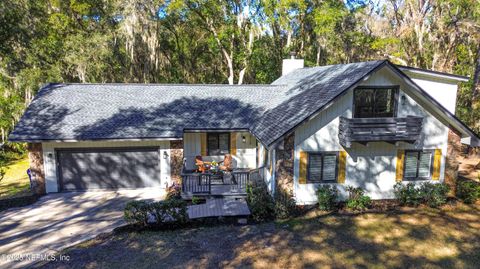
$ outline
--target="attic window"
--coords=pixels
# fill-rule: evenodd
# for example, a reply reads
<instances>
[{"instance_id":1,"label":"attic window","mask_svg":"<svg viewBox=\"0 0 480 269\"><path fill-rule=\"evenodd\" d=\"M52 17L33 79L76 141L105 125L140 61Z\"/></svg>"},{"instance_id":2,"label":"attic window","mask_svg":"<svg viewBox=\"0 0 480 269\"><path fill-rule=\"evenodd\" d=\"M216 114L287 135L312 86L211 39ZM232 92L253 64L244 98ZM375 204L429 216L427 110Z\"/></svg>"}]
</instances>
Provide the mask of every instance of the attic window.
<instances>
[{"instance_id":1,"label":"attic window","mask_svg":"<svg viewBox=\"0 0 480 269\"><path fill-rule=\"evenodd\" d=\"M398 86L371 86L367 87L359 87L354 90L354 118L374 118L391 117L395 117L396 113L397 101Z\"/></svg>"}]
</instances>

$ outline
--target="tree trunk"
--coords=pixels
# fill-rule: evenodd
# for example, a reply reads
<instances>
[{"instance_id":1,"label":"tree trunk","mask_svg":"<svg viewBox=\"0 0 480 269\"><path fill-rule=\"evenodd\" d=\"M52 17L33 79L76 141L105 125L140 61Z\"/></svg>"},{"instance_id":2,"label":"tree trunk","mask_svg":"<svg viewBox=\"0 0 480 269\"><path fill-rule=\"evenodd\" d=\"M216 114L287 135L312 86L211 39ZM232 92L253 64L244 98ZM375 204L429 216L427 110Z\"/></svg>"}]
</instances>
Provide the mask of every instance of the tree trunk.
<instances>
[{"instance_id":1,"label":"tree trunk","mask_svg":"<svg viewBox=\"0 0 480 269\"><path fill-rule=\"evenodd\" d=\"M480 105L479 99L480 91L480 46L479 44L477 51L476 60L476 64L473 79L472 92L472 96L471 101L473 106L475 107L479 105Z\"/></svg>"},{"instance_id":2,"label":"tree trunk","mask_svg":"<svg viewBox=\"0 0 480 269\"><path fill-rule=\"evenodd\" d=\"M249 64L249 59L251 56L253 50L254 32L252 28L251 30L250 28L248 41L246 49L247 50L246 55L244 58L243 65L244 65L240 72L239 71L238 85L244 84L243 83L244 77Z\"/></svg>"}]
</instances>

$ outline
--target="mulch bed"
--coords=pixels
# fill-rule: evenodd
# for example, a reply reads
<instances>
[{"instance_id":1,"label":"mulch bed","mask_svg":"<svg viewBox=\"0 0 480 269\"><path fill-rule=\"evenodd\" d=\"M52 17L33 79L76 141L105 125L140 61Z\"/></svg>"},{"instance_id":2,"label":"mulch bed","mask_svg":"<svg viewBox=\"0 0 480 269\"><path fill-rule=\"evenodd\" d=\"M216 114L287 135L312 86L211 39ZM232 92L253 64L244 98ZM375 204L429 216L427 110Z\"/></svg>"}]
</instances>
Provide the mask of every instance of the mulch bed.
<instances>
[{"instance_id":1,"label":"mulch bed","mask_svg":"<svg viewBox=\"0 0 480 269\"><path fill-rule=\"evenodd\" d=\"M0 211L15 207L20 207L29 205L34 203L38 200L40 196L32 193L28 193L20 196L5 198L0 199Z\"/></svg>"}]
</instances>

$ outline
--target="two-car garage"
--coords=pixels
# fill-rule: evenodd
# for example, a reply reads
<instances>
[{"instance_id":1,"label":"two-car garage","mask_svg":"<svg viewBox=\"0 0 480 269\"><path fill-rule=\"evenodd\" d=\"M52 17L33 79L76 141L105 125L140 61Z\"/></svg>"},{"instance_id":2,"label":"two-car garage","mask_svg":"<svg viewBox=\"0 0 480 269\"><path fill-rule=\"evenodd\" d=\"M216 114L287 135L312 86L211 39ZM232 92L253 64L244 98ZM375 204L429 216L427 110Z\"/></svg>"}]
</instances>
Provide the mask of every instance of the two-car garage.
<instances>
[{"instance_id":1,"label":"two-car garage","mask_svg":"<svg viewBox=\"0 0 480 269\"><path fill-rule=\"evenodd\" d=\"M99 148L95 147L89 148L67 148L55 149L56 162L56 171L59 191L79 191L103 189L108 190L135 188L161 187L161 149L158 147L119 147Z\"/></svg>"}]
</instances>

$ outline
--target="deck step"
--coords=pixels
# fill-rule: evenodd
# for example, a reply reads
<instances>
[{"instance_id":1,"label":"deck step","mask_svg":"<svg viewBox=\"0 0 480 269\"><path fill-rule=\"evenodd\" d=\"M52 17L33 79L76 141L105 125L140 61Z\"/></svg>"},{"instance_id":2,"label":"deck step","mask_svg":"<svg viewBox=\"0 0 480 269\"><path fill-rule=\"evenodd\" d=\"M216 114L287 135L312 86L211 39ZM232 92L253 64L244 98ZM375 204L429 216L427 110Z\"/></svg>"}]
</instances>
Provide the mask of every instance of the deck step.
<instances>
[{"instance_id":1,"label":"deck step","mask_svg":"<svg viewBox=\"0 0 480 269\"><path fill-rule=\"evenodd\" d=\"M251 213L245 200L246 199L220 198L210 198L212 199L207 199L205 204L193 205L188 206L188 214L190 219L193 219L209 217L221 217L244 216L249 216Z\"/></svg>"}]
</instances>

